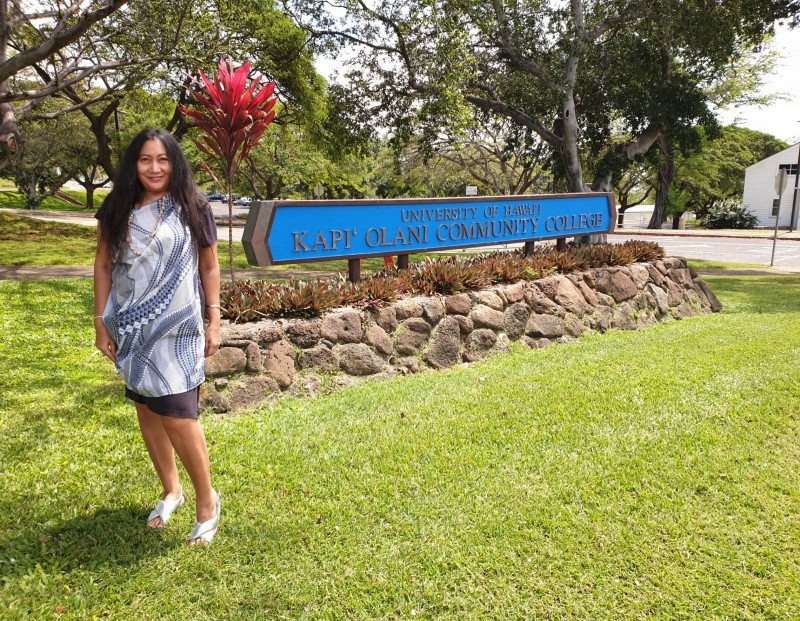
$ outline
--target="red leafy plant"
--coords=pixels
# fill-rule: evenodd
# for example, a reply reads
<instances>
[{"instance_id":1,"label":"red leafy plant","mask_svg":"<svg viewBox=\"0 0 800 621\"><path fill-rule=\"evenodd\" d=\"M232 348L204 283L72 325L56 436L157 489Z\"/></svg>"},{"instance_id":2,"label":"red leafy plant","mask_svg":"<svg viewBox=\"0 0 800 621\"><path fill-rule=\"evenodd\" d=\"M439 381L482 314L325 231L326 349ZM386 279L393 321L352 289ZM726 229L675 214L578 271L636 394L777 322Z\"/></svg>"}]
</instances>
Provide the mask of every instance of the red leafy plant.
<instances>
[{"instance_id":1,"label":"red leafy plant","mask_svg":"<svg viewBox=\"0 0 800 621\"><path fill-rule=\"evenodd\" d=\"M220 58L218 75L213 75L213 82L198 68L202 82L189 74L184 74L198 86L198 90L187 88L194 98L194 109L180 107L181 111L191 119L194 126L201 130L203 143L190 137L201 152L206 155L225 181L225 186L205 161L201 160L201 164L223 190L227 192L229 211L229 252L231 279L234 281L232 191L233 181L243 160L258 143L267 127L275 117L274 106L278 98L272 98L276 82L266 82L262 88L256 92L263 78L261 74L247 85L251 62L247 63L235 70L232 63Z\"/></svg>"}]
</instances>

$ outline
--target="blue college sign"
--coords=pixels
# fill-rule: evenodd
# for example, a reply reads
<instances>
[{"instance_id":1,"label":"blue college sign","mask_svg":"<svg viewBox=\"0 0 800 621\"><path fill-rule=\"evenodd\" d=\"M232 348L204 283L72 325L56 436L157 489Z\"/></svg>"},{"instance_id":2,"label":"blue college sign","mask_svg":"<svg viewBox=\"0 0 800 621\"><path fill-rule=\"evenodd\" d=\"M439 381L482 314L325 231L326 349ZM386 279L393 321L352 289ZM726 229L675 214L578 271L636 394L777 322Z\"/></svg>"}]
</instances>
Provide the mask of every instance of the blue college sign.
<instances>
[{"instance_id":1,"label":"blue college sign","mask_svg":"<svg viewBox=\"0 0 800 621\"><path fill-rule=\"evenodd\" d=\"M251 206L243 238L248 261L254 265L268 265L363 257L396 255L506 243L542 240L613 231L616 215L614 196L608 192L564 195L513 196L447 199L321 201L276 201L254 202Z\"/></svg>"}]
</instances>

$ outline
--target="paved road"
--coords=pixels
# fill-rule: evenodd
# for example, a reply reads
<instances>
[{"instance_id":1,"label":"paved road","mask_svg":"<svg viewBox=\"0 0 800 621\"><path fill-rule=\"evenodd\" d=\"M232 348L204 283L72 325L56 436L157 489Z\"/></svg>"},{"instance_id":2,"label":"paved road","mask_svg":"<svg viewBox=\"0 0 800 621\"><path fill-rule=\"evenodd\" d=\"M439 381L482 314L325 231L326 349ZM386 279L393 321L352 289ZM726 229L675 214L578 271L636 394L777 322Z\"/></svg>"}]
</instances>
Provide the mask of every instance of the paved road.
<instances>
[{"instance_id":1,"label":"paved road","mask_svg":"<svg viewBox=\"0 0 800 621\"><path fill-rule=\"evenodd\" d=\"M610 241L619 242L628 239L636 239L658 242L665 250L667 255L676 255L694 259L714 260L727 262L761 264L769 267L773 245L772 237L758 238L740 238L685 236L675 235L615 234L609 236ZM800 270L800 241L792 239L788 240L779 238L776 247L774 267L794 270Z\"/></svg>"}]
</instances>

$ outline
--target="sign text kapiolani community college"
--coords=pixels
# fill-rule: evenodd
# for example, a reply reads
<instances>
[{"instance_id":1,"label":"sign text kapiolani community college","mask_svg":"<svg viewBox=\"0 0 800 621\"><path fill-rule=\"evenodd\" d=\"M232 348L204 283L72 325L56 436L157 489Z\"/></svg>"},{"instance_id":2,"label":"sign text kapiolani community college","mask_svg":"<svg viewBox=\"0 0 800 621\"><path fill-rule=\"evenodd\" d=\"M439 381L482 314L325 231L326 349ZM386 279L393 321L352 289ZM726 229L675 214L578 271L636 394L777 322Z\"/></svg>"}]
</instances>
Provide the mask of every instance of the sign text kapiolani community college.
<instances>
[{"instance_id":1,"label":"sign text kapiolani community college","mask_svg":"<svg viewBox=\"0 0 800 621\"><path fill-rule=\"evenodd\" d=\"M374 256L405 255L410 253L560 238L612 231L616 220L615 196L606 192L562 195L512 196L447 199L316 201L256 201L251 206L243 238L248 261L255 266Z\"/></svg>"}]
</instances>

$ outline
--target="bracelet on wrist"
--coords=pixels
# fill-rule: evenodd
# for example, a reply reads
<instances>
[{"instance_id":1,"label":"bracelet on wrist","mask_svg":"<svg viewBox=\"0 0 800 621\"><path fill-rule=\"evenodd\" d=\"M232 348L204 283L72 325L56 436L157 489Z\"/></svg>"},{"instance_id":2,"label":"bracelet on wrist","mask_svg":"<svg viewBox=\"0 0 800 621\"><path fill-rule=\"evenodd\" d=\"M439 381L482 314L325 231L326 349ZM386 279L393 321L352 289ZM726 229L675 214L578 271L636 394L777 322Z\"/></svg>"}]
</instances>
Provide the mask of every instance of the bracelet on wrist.
<instances>
[{"instance_id":1,"label":"bracelet on wrist","mask_svg":"<svg viewBox=\"0 0 800 621\"><path fill-rule=\"evenodd\" d=\"M206 308L220 308L222 307L218 304L208 304L207 303Z\"/></svg>"},{"instance_id":2,"label":"bracelet on wrist","mask_svg":"<svg viewBox=\"0 0 800 621\"><path fill-rule=\"evenodd\" d=\"M101 319L104 317L101 315L97 316L94 316L93 320L100 319Z\"/></svg>"}]
</instances>

